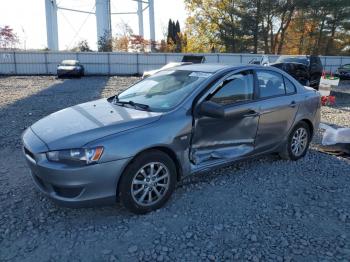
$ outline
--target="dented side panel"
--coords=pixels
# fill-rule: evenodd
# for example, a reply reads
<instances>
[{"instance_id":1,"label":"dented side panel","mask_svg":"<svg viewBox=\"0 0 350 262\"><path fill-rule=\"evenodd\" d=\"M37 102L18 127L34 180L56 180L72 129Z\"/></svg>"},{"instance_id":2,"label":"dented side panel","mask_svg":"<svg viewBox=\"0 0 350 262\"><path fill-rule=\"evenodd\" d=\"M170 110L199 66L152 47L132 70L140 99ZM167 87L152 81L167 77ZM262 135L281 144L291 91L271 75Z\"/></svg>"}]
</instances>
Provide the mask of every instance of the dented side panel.
<instances>
[{"instance_id":1,"label":"dented side panel","mask_svg":"<svg viewBox=\"0 0 350 262\"><path fill-rule=\"evenodd\" d=\"M207 163L214 162L218 160L228 160L247 155L254 150L254 144L259 120L259 116L245 116L242 112L242 115L233 118L221 119L206 117L200 117L194 121L194 131L192 140L191 155L191 161L196 165L203 163ZM240 106L236 106L238 111Z\"/></svg>"}]
</instances>

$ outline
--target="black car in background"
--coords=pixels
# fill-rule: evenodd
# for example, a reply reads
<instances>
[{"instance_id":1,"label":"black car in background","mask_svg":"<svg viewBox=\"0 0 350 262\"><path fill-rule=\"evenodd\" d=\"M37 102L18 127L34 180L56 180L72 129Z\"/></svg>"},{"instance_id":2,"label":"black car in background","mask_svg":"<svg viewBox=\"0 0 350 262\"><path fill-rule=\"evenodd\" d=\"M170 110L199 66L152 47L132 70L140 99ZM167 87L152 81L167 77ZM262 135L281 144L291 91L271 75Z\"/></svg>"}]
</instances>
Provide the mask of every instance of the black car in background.
<instances>
[{"instance_id":1,"label":"black car in background","mask_svg":"<svg viewBox=\"0 0 350 262\"><path fill-rule=\"evenodd\" d=\"M78 60L63 60L57 67L57 74L58 78L65 77L80 77L84 76L84 67L82 66Z\"/></svg>"},{"instance_id":2,"label":"black car in background","mask_svg":"<svg viewBox=\"0 0 350 262\"><path fill-rule=\"evenodd\" d=\"M342 80L349 79L350 81L350 64L345 64L341 66L336 70L335 75L335 76L340 78Z\"/></svg>"},{"instance_id":3,"label":"black car in background","mask_svg":"<svg viewBox=\"0 0 350 262\"><path fill-rule=\"evenodd\" d=\"M288 73L296 79L303 85L312 87L317 90L318 90L323 70L322 62L318 56L308 55L302 56L281 56L277 59L275 63L269 65L279 68Z\"/></svg>"},{"instance_id":4,"label":"black car in background","mask_svg":"<svg viewBox=\"0 0 350 262\"><path fill-rule=\"evenodd\" d=\"M184 55L181 62L186 63L192 63L196 64L205 63L206 59L205 56L199 55Z\"/></svg>"}]
</instances>

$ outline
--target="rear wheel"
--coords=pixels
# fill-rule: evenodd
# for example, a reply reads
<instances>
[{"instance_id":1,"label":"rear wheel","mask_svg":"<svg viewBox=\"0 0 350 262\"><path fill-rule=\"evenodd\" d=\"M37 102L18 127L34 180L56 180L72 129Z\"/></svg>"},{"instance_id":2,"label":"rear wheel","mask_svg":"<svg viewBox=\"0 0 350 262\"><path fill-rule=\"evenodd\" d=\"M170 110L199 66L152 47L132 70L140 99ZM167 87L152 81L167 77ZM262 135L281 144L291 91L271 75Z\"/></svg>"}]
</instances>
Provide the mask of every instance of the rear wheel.
<instances>
[{"instance_id":1,"label":"rear wheel","mask_svg":"<svg viewBox=\"0 0 350 262\"><path fill-rule=\"evenodd\" d=\"M282 151L281 150L280 155L283 159L292 160L297 160L303 157L304 157L307 152L310 142L311 138L311 134L309 126L304 122L299 122L293 129L288 138L287 142L284 147Z\"/></svg>"},{"instance_id":2,"label":"rear wheel","mask_svg":"<svg viewBox=\"0 0 350 262\"><path fill-rule=\"evenodd\" d=\"M122 175L120 185L119 184L120 199L123 205L130 211L137 214L143 214L159 208L165 204L174 190L176 182L176 168L174 163L170 157L161 151L153 150L144 153L134 159L132 163L128 166Z\"/></svg>"}]
</instances>

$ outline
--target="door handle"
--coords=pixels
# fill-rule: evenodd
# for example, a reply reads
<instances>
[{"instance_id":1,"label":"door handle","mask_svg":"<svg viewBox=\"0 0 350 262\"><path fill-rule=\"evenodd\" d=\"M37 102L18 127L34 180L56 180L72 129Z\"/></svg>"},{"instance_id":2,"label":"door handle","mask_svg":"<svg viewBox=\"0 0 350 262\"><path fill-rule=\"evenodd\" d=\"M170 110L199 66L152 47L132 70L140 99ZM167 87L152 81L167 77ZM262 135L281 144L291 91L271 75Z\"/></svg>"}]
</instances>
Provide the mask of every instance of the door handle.
<instances>
[{"instance_id":1,"label":"door handle","mask_svg":"<svg viewBox=\"0 0 350 262\"><path fill-rule=\"evenodd\" d=\"M293 108L297 107L296 106L296 102L294 101L292 101L289 106Z\"/></svg>"},{"instance_id":2,"label":"door handle","mask_svg":"<svg viewBox=\"0 0 350 262\"><path fill-rule=\"evenodd\" d=\"M259 116L260 114L260 113L254 110L249 110L246 114L242 115L245 117L250 117Z\"/></svg>"}]
</instances>

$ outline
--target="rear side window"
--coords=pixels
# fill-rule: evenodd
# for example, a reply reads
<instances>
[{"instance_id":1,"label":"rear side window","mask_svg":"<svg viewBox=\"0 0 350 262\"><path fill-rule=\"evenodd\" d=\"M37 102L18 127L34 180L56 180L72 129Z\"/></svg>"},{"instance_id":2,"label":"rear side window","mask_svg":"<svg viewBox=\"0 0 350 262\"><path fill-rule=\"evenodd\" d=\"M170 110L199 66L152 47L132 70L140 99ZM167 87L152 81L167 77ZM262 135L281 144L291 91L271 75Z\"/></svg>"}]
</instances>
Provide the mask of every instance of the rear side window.
<instances>
[{"instance_id":1,"label":"rear side window","mask_svg":"<svg viewBox=\"0 0 350 262\"><path fill-rule=\"evenodd\" d=\"M253 99L254 89L254 81L253 74L249 71L243 72L235 74L229 77L222 82L220 87L218 91L214 93L214 94L209 100L222 105L226 105L235 103L239 102L248 101Z\"/></svg>"},{"instance_id":2,"label":"rear side window","mask_svg":"<svg viewBox=\"0 0 350 262\"><path fill-rule=\"evenodd\" d=\"M294 85L288 78L284 77L284 80L286 92L287 94L291 94L296 92L296 89Z\"/></svg>"},{"instance_id":3,"label":"rear side window","mask_svg":"<svg viewBox=\"0 0 350 262\"><path fill-rule=\"evenodd\" d=\"M283 78L279 73L277 73L270 71L257 71L257 76L259 85L260 97L263 98L271 97L285 94L285 90Z\"/></svg>"}]
</instances>

